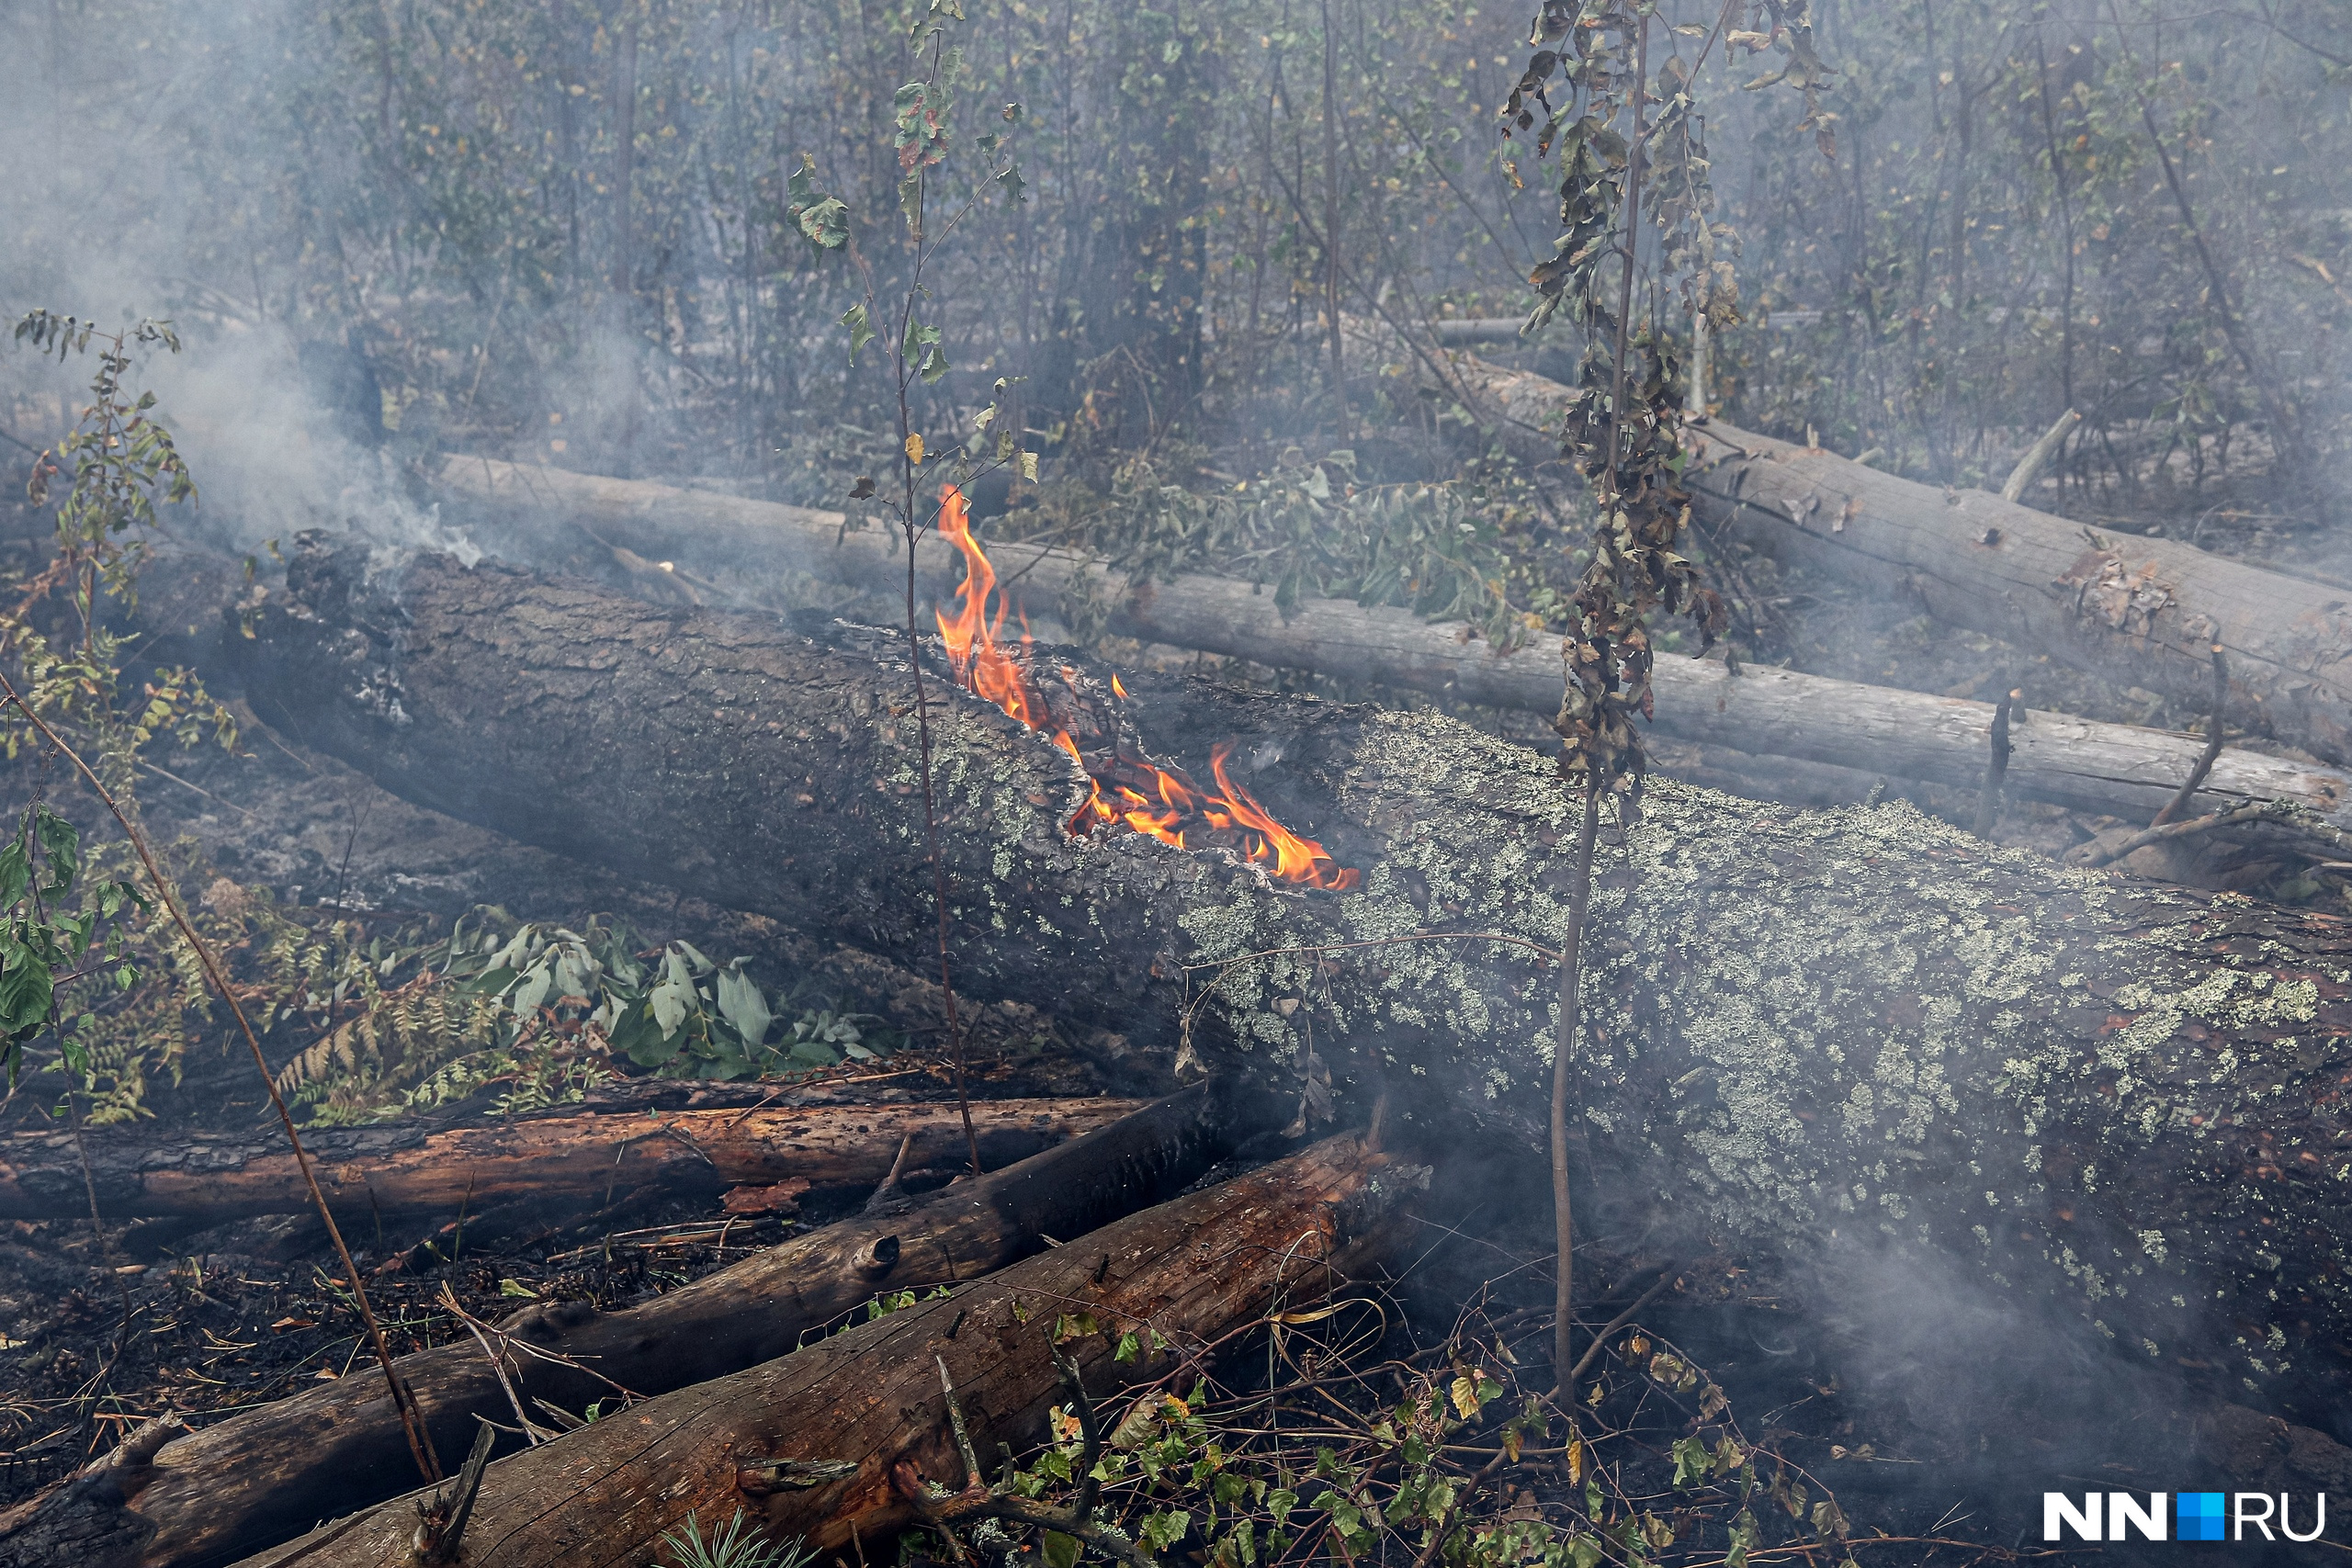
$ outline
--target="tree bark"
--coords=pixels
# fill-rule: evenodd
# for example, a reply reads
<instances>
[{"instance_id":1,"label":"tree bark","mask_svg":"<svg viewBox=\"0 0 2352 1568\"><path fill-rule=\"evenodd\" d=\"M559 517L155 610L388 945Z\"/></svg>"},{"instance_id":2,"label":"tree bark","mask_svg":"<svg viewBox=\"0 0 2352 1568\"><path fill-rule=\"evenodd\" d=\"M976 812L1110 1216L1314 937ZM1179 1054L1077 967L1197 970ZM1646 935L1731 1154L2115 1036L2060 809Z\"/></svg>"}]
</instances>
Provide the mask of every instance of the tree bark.
<instances>
[{"instance_id":1,"label":"tree bark","mask_svg":"<svg viewBox=\"0 0 2352 1568\"><path fill-rule=\"evenodd\" d=\"M437 1130L404 1125L311 1132L305 1136L321 1190L330 1203L363 1212L480 1211L489 1203L536 1195L587 1202L649 1185L707 1191L802 1179L816 1188L873 1186L888 1175L903 1138L913 1137L906 1169L964 1164L962 1124L953 1102L545 1115ZM235 1216L307 1211L311 1201L282 1139L198 1132L164 1146L132 1130L118 1135L86 1134L99 1207L110 1219L165 1215ZM0 1142L0 1211L25 1219L86 1217L89 1198L70 1134L23 1131ZM975 1101L972 1111L986 1164L1000 1167L1134 1111L1135 1100L1028 1100Z\"/></svg>"},{"instance_id":2,"label":"tree bark","mask_svg":"<svg viewBox=\"0 0 2352 1568\"><path fill-rule=\"evenodd\" d=\"M1051 547L990 543L990 561L1032 609L1108 606L1110 630L1152 642L1415 690L1454 700L1549 716L1558 708L1564 675L1550 638L1501 655L1458 626L1428 622L1405 610L1310 598L1285 615L1249 583L1191 574L1168 582L1125 583L1096 559ZM1755 666L1733 678L1721 663L1665 657L1654 668L1657 730L1679 739L1972 788L1984 775L1995 705ZM845 515L645 483L455 457L441 469L444 487L476 501L526 509L537 516L526 547L550 548L550 518L577 524L642 568L647 555L711 570L770 562L876 591L903 581L904 563L881 534L849 531ZM2176 733L2038 712L2013 728L2008 792L2078 809L2145 820L2165 806L2195 768L2203 740ZM2235 748L2224 750L2197 796L2197 813L2264 799L2291 800L2352 829L2352 774ZM961 581L961 556L941 541L926 537L917 565L931 593L944 600ZM632 592L680 599L676 576L623 565Z\"/></svg>"},{"instance_id":3,"label":"tree bark","mask_svg":"<svg viewBox=\"0 0 2352 1568\"><path fill-rule=\"evenodd\" d=\"M1983 631L2119 682L2169 692L2203 706L2209 702L2211 647L2221 644L2230 665L2234 717L2339 766L2352 763L2352 592L2236 562L2171 540L2116 535L2005 501L1990 491L1943 489L1898 478L1832 455L1713 423L1689 427L1698 459L1685 476L1703 516L1740 527L1748 537L1874 589L1912 599L1938 620ZM1384 328L1358 325L1359 360L1371 354L1386 371L1456 397L1523 462L1558 462L1558 423L1567 389L1547 378L1461 354L1402 344Z\"/></svg>"},{"instance_id":4,"label":"tree bark","mask_svg":"<svg viewBox=\"0 0 2352 1568\"><path fill-rule=\"evenodd\" d=\"M1584 978L1582 1179L1664 1229L1804 1255L1831 1234L1953 1254L2001 1289L2051 1298L2127 1343L2220 1359L2255 1379L2325 1359L2352 1332L2352 1260L2335 1192L2352 1175L2352 1124L2339 1084L2352 1074L2352 930L2340 916L2155 887L1996 849L1899 804L1806 815L1657 782L1636 822L1605 830ZM1548 962L1487 935L1550 947L1564 929L1574 805L1544 758L1448 720L1138 675L1116 721L1198 771L1207 745L1227 740L1246 788L1365 879L1346 896L1301 895L1223 852L1064 829L1088 792L1070 757L989 705L950 694L933 716L958 981L980 998L1025 997L1148 1049L1296 1074L1311 1037L1341 1086L1387 1082L1447 1131L1543 1149L1553 986ZM256 705L410 798L551 848L911 962L930 940L908 675L886 637L824 648L752 617L651 606L590 589L427 556L362 585L357 561L308 539L281 590L223 643L243 656ZM1074 688L1108 705L1072 654Z\"/></svg>"},{"instance_id":5,"label":"tree bark","mask_svg":"<svg viewBox=\"0 0 2352 1568\"><path fill-rule=\"evenodd\" d=\"M903 1202L791 1239L638 1307L600 1314L582 1303L531 1305L500 1325L524 1349L505 1357L506 1373L521 1396L578 1414L597 1399L617 1406L615 1384L642 1397L717 1379L783 1355L879 1293L973 1280L1040 1249L1045 1235L1073 1238L1180 1190L1264 1121L1256 1103L1231 1104L1195 1088L922 1203ZM293 1537L322 1517L347 1513L405 1491L416 1478L402 1433L378 1381L351 1377L240 1414L125 1461L112 1457L0 1521L0 1568L74 1562L86 1568L202 1568ZM442 1451L461 1452L471 1444L478 1416L512 1426L516 1417L480 1346L465 1334L448 1344L399 1359ZM530 1418L553 1429L558 1420L534 1403ZM956 1153L959 1134L940 1145Z\"/></svg>"},{"instance_id":6,"label":"tree bark","mask_svg":"<svg viewBox=\"0 0 2352 1568\"><path fill-rule=\"evenodd\" d=\"M1048 1348L1059 1331L1096 1393L1184 1372L1219 1342L1275 1311L1317 1302L1408 1232L1399 1220L1429 1170L1368 1153L1346 1134L1198 1194L1142 1213L956 1292L901 1310L749 1371L674 1392L489 1467L467 1531L468 1562L495 1562L502 1568L642 1568L691 1517L707 1532L745 1507L778 1540L800 1536L821 1553L885 1540L910 1518L888 1481L892 1464L912 1460L926 1476L961 1484L939 1379L944 1361L980 1451L1042 1440L1046 1409L1060 1398ZM399 1498L246 1562L245 1568L411 1568L414 1508ZM775 1482L773 1466L852 1461L854 1475L812 1487ZM1133 1360L1114 1359L1123 1333L1138 1336ZM1080 1333L1063 1319L1091 1314L1102 1331Z\"/></svg>"}]
</instances>

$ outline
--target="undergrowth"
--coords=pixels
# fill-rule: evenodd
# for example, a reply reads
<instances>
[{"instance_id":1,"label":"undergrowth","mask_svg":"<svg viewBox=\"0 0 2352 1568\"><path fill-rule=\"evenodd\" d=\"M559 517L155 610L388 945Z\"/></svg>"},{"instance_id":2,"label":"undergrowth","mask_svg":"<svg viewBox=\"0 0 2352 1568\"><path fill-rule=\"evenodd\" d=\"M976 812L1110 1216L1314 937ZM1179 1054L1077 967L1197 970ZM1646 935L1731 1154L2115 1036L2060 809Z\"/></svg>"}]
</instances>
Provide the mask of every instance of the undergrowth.
<instances>
[{"instance_id":1,"label":"undergrowth","mask_svg":"<svg viewBox=\"0 0 2352 1568\"><path fill-rule=\"evenodd\" d=\"M1031 1500L1064 1502L1089 1468L1101 1491L1092 1523L1157 1562L1190 1561L1213 1568L1266 1568L1326 1562L1338 1568L1375 1562L1425 1568L1589 1568L1686 1562L1740 1568L1756 1553L1849 1564L1849 1521L1828 1490L1797 1465L1742 1431L1721 1388L1693 1359L1656 1332L1621 1320L1602 1335L1574 1430L1549 1406L1548 1313L1472 1311L1440 1342L1396 1355L1384 1305L1361 1302L1269 1317L1261 1357L1238 1357L1212 1378L1193 1362L1126 1393L1091 1460L1080 1411L1067 1404L1050 1411L1047 1443L1017 1466L1008 1450L996 1486ZM1099 1551L1069 1535L993 1517L961 1532L935 1528L901 1538L900 1561L1035 1562L1064 1568ZM1120 1363L1141 1363L1171 1348L1145 1324L1104 1324L1080 1314L1055 1322L1057 1346L1102 1334Z\"/></svg>"},{"instance_id":2,"label":"undergrowth","mask_svg":"<svg viewBox=\"0 0 2352 1568\"><path fill-rule=\"evenodd\" d=\"M644 950L626 925L594 915L580 929L519 920L492 906L460 919L446 939L376 939L347 965L326 1002L332 1013L347 987L355 1011L283 1069L279 1083L313 1122L348 1123L451 1104L495 1089L490 1108L499 1115L581 1100L587 1089L622 1076L615 1055L663 1077L706 1078L787 1077L887 1054L894 1041L867 1016L796 1005L793 993L772 998L748 976L745 957L719 965L684 940Z\"/></svg>"},{"instance_id":3,"label":"undergrowth","mask_svg":"<svg viewBox=\"0 0 2352 1568\"><path fill-rule=\"evenodd\" d=\"M475 909L442 935L417 922L384 933L362 919L281 907L270 892L215 874L191 840L163 851L166 869L181 886L204 889L188 911L201 933L224 954L257 1030L273 1042L310 1041L279 1069L277 1085L307 1124L358 1124L477 1100L498 1115L580 1101L591 1089L633 1073L698 1078L790 1077L895 1051L899 1037L870 1016L836 1010L821 998L763 990L740 957L720 965L684 941L649 947L624 924L594 915L571 927L520 920L495 906ZM86 1059L87 1114L94 1124L127 1122L147 1114L151 1084L181 1081L191 1046L218 1019L195 955L168 920L150 916L131 923L119 943L137 982L119 987L119 964L62 984L57 999ZM129 861L127 847L109 841L92 850L92 876L102 881ZM27 1053L35 1070L59 1065L56 1049Z\"/></svg>"}]
</instances>

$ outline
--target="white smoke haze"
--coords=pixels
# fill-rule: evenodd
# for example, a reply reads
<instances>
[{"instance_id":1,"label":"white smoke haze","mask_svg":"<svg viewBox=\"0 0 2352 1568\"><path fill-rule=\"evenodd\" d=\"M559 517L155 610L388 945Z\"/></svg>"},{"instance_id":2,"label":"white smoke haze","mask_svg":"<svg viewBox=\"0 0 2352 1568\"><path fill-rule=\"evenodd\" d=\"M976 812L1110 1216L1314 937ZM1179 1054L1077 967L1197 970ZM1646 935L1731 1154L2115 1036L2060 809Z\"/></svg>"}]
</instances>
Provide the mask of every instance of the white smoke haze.
<instances>
[{"instance_id":1,"label":"white smoke haze","mask_svg":"<svg viewBox=\"0 0 2352 1568\"><path fill-rule=\"evenodd\" d=\"M0 8L8 84L0 92L0 316L43 308L100 322L171 317L187 351L143 354L128 384L153 389L202 491L200 507L164 517L173 535L246 557L314 528L356 534L379 548L531 558L531 544L435 498L428 477L452 453L842 507L850 475L888 472L896 443L872 357L852 373L840 316L857 295L850 270L810 251L784 212L785 182L805 152L849 205L886 298L905 281L888 108L904 58L841 7L574 0L477 6L386 0L58 0ZM1743 298L1763 321L1717 346L1718 411L1945 487L1991 485L2070 402L2096 423L2031 499L2099 528L2167 530L2211 547L2352 572L2342 517L2345 321L2352 307L2352 148L2343 71L2246 18L2133 10L2137 62L2167 67L2162 123L2181 153L2264 367L2299 397L2321 466L2278 483L2263 415L2143 141L2103 4L1939 6L1816 0L1824 52L1842 64L1838 163L1821 159L1783 96L1736 90L1762 66L1708 63L1715 188L1740 234ZM1321 58L1278 0L1227 0L1165 12L1079 4L1054 17L966 0L976 76L959 110L975 130L1023 101L1028 205L990 195L927 279L955 369L914 392L917 424L964 430L997 376L1016 377L1023 434L1099 508L1125 480L1221 491L1329 449L1315 205ZM1491 119L1524 61L1525 6L1351 1L1346 249L1351 310L1520 316L1558 202L1530 157L1524 191L1501 178ZM1937 1258L1838 1242L1800 1273L1852 1397L1927 1442L1960 1443L2038 1414L2052 1446L1979 1454L1990 1474L2137 1462L2136 1413L2215 1393ZM1352 437L1368 484L1493 479L1475 442L1420 407ZM0 348L0 434L37 449L67 429L92 363ZM1888 628L1917 620L1907 601L1823 607L1789 656L1856 647L1875 679ZM1579 502L1552 475L1494 503L1528 529L1562 526ZM1538 345L1493 350L1567 379L1577 346L1561 328ZM2035 161L2064 131L2084 138L2065 185Z\"/></svg>"}]
</instances>

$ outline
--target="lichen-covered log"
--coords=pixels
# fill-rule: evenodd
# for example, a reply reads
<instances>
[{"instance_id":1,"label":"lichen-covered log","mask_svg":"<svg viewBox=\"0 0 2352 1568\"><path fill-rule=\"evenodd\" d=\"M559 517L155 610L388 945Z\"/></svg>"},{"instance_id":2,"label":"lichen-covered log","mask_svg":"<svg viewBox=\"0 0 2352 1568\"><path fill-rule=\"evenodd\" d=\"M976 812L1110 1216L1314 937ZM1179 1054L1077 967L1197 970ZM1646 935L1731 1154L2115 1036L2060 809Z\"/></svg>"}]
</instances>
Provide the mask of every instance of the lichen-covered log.
<instances>
[{"instance_id":1,"label":"lichen-covered log","mask_svg":"<svg viewBox=\"0 0 2352 1568\"><path fill-rule=\"evenodd\" d=\"M1041 1440L1047 1409L1060 1393L1049 1351L1062 1320L1091 1315L1095 1327L1064 1333L1092 1392L1173 1374L1211 1346L1275 1310L1317 1302L1412 1232L1402 1218L1430 1171L1365 1149L1346 1134L1235 1179L1121 1221L953 1294L902 1309L745 1371L674 1392L489 1467L466 1532L463 1561L518 1568L642 1568L691 1517L707 1529L748 1506L778 1540L799 1536L822 1551L863 1552L909 1519L888 1480L893 1464L912 1461L927 1476L961 1483L939 1379L943 1361L980 1450ZM304 1568L412 1568L415 1511L399 1498L246 1563L302 1563ZM791 1466L847 1461L852 1473L815 1484L792 1477ZM1121 1335L1136 1336L1127 1361L1115 1359Z\"/></svg>"},{"instance_id":2,"label":"lichen-covered log","mask_svg":"<svg viewBox=\"0 0 2352 1568\"><path fill-rule=\"evenodd\" d=\"M1951 1252L2014 1290L2058 1296L2128 1347L2229 1357L2249 1376L2332 1355L2352 1332L2341 1199L2351 1179L2352 931L2339 916L2152 887L1994 849L1900 806L1807 815L1659 784L1636 827L1603 838L1579 1074L1587 1177L1684 1226L1757 1247L1809 1247L1832 1229ZM1148 742L1190 760L1227 738L1248 788L1365 878L1351 894L1301 896L1221 853L1178 850L1132 834L1072 839L1063 825L1086 793L1070 758L981 702L931 689L957 982L977 997L1025 997L1153 1048L1295 1071L1310 1032L1338 1077L1430 1091L1413 1113L1543 1145L1553 974L1525 950L1476 940L1419 941L1318 955L1296 948L1451 931L1556 942L1563 923L1572 807L1544 758L1445 720L1164 680L1140 681L1126 714ZM750 617L653 607L582 587L424 557L370 584L313 543L243 637L257 704L410 797L528 840L914 961L933 939L917 782L914 696L895 636L825 648Z\"/></svg>"},{"instance_id":3,"label":"lichen-covered log","mask_svg":"<svg viewBox=\"0 0 2352 1568\"><path fill-rule=\"evenodd\" d=\"M2352 761L2352 594L2165 539L2113 534L2007 501L1992 491L1939 487L1902 479L1825 451L1748 433L1719 422L1689 427L1698 459L1685 475L1702 512L1742 529L1770 551L1792 554L1883 592L1907 597L1938 619L1991 634L2126 683L2169 691L2200 706L2210 701L2211 646L2224 648L2236 717L2340 766ZM1524 462L1555 461L1566 388L1540 376L1492 365L1471 355L1403 342L1381 323L1358 321L1351 327L1363 355L1409 382L1456 396Z\"/></svg>"},{"instance_id":4,"label":"lichen-covered log","mask_svg":"<svg viewBox=\"0 0 2352 1568\"><path fill-rule=\"evenodd\" d=\"M585 1204L655 1184L687 1191L805 1179L812 1188L869 1186L882 1181L909 1137L907 1169L961 1164L967 1158L960 1112L954 1103L900 1103L544 1115L435 1130L401 1125L313 1132L305 1140L320 1188L330 1203L379 1213L474 1208L511 1199L538 1197ZM100 1212L110 1218L169 1215L235 1216L306 1211L311 1201L282 1138L199 1133L166 1145L130 1133L85 1137ZM30 1131L0 1139L0 1213L25 1219L86 1216L89 1195L70 1133ZM975 1101L971 1110L984 1165L997 1168L1136 1111L1131 1100Z\"/></svg>"},{"instance_id":5,"label":"lichen-covered log","mask_svg":"<svg viewBox=\"0 0 2352 1568\"><path fill-rule=\"evenodd\" d=\"M801 1340L879 1293L973 1280L1043 1248L1046 1235L1073 1239L1143 1206L1170 1199L1264 1122L1260 1107L1191 1089L922 1203L901 1202L794 1238L637 1307L601 1314L581 1303L530 1305L500 1325L521 1348L504 1357L507 1377L537 1424L554 1430L559 1419L540 1401L576 1415L594 1403L617 1404L616 1388L646 1396L728 1375L794 1350ZM203 1568L299 1534L322 1517L349 1513L413 1486L414 1464L380 1380L351 1376L105 1461L12 1515L0 1516L0 1568L32 1568L70 1560L84 1568ZM400 1366L445 1456L470 1446L479 1416L513 1425L511 1403L481 1347L462 1333L453 1343L401 1358Z\"/></svg>"},{"instance_id":6,"label":"lichen-covered log","mask_svg":"<svg viewBox=\"0 0 2352 1568\"><path fill-rule=\"evenodd\" d=\"M1033 611L1102 608L1111 631L1152 642L1416 690L1464 702L1551 715L1559 705L1564 673L1550 638L1502 654L1459 625L1427 622L1408 610L1307 597L1283 612L1250 582L1197 575L1129 583L1093 558L1053 547L990 543L991 561ZM1735 678L1721 662L1666 658L1653 671L1658 731L1685 740L1971 788L1984 775L1994 705L1753 665ZM852 531L844 515L655 484L454 457L441 469L444 486L548 527L553 518L577 520L608 545L707 569L778 563L870 590L891 590L904 584L902 546L880 530ZM2148 819L2168 803L2195 770L2205 742L2183 734L2031 710L2013 726L2006 792L2085 810ZM2188 809L2204 812L2261 799L2289 800L2352 827L2352 777L2335 770L2226 747L2215 760ZM962 556L933 535L916 547L921 591L944 602L962 580Z\"/></svg>"}]
</instances>

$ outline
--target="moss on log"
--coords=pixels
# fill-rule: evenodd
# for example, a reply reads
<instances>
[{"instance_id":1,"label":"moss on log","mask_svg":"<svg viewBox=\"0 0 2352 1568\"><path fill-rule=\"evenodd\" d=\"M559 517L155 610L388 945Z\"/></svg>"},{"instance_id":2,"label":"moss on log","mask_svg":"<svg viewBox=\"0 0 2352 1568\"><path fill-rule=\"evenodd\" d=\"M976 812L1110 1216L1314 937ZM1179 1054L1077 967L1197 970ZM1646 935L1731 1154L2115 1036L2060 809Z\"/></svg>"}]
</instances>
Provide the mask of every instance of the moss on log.
<instances>
[{"instance_id":1,"label":"moss on log","mask_svg":"<svg viewBox=\"0 0 2352 1568\"><path fill-rule=\"evenodd\" d=\"M2352 1329L2340 1205L2352 1166L2344 1087L2352 1080L2352 928L2337 916L2150 886L1994 849L1902 806L1805 814L1659 784L1637 824L1604 833L1579 1059L1588 1179L1692 1233L1802 1251L1835 1233L1960 1256L2003 1287L2059 1301L2135 1355L2222 1355L2256 1380L2324 1361ZM1295 950L1447 931L1553 943L1563 927L1571 806L1544 759L1444 720L1172 681L1139 681L1126 714L1144 738L1198 764L1209 742L1233 738L1249 788L1366 878L1353 894L1300 896L1221 853L1183 852L1133 835L1071 839L1062 825L1085 792L1070 759L983 703L932 688L958 982L980 997L1023 997L1159 1049L1295 1073L1310 1031L1340 1077L1425 1091L1410 1113L1542 1145L1553 976L1525 950L1476 940L1415 941L1337 953ZM424 557L369 583L357 560L310 540L238 649L261 705L402 795L526 840L914 962L932 940L910 684L900 639L878 634L823 647L754 618L650 606L582 587Z\"/></svg>"}]
</instances>

